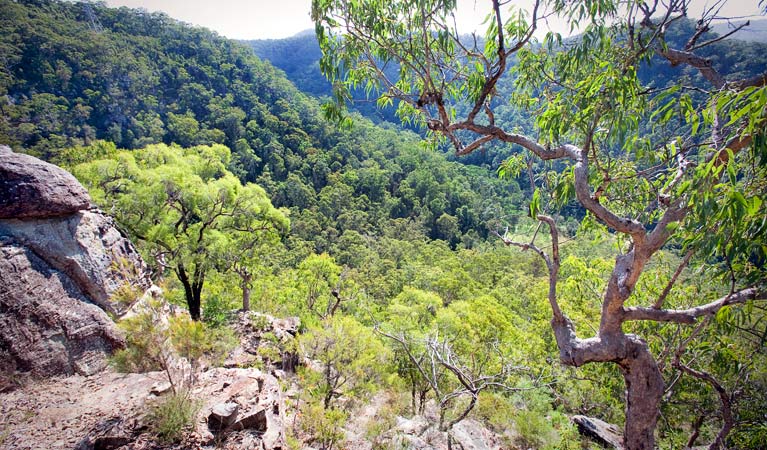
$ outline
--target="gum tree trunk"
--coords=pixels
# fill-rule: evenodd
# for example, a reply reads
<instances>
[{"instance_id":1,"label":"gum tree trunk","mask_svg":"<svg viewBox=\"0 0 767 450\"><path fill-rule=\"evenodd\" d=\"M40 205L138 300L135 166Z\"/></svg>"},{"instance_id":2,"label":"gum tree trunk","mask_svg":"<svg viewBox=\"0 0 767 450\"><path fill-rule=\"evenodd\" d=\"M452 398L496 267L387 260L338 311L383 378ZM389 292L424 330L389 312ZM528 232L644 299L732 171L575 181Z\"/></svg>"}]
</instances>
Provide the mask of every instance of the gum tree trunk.
<instances>
[{"instance_id":1,"label":"gum tree trunk","mask_svg":"<svg viewBox=\"0 0 767 450\"><path fill-rule=\"evenodd\" d=\"M626 386L626 421L624 431L624 445L626 450L653 450L655 445L654 433L659 412L659 408L665 385L661 373L655 360L644 342L632 342L629 346L629 357L619 362Z\"/></svg>"}]
</instances>

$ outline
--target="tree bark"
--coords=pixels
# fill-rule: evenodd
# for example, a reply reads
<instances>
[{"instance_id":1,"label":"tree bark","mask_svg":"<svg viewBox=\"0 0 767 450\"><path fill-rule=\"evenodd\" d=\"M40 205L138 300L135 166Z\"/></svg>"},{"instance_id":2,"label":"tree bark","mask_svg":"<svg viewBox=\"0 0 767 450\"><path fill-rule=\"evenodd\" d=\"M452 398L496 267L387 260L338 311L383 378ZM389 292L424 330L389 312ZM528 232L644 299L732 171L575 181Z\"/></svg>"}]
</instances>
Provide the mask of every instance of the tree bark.
<instances>
[{"instance_id":1,"label":"tree bark","mask_svg":"<svg viewBox=\"0 0 767 450\"><path fill-rule=\"evenodd\" d=\"M659 412L659 408L665 385L660 371L654 357L649 351L645 342L634 336L629 336L628 356L618 362L622 372L626 386L626 420L624 432L624 446L626 450L653 450L655 446L654 432Z\"/></svg>"},{"instance_id":2,"label":"tree bark","mask_svg":"<svg viewBox=\"0 0 767 450\"><path fill-rule=\"evenodd\" d=\"M251 275L246 271L242 271L240 274L241 278L242 300L242 310L246 312L250 310L250 304L251 288L250 284L251 280Z\"/></svg>"},{"instance_id":3,"label":"tree bark","mask_svg":"<svg viewBox=\"0 0 767 450\"><path fill-rule=\"evenodd\" d=\"M185 297L191 318L196 321L200 321L200 300L199 293L195 296L195 290L190 281L185 268L183 264L179 264L176 269L176 273L184 288Z\"/></svg>"},{"instance_id":4,"label":"tree bark","mask_svg":"<svg viewBox=\"0 0 767 450\"><path fill-rule=\"evenodd\" d=\"M243 286L243 293L242 304L243 302L242 310L246 312L250 310L250 301L251 291L250 287L246 286Z\"/></svg>"}]
</instances>

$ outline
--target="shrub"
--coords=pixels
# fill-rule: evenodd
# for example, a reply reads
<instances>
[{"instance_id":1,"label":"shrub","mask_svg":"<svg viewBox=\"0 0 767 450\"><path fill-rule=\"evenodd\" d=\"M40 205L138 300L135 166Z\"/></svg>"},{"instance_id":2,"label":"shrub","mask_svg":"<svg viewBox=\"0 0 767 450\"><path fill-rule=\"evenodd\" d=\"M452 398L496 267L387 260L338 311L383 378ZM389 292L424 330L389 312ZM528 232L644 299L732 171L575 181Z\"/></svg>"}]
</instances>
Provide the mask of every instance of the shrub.
<instances>
[{"instance_id":1,"label":"shrub","mask_svg":"<svg viewBox=\"0 0 767 450\"><path fill-rule=\"evenodd\" d=\"M201 407L201 402L191 398L188 392L181 392L166 396L151 408L146 418L150 429L157 437L160 442L168 444L179 442L187 432L191 431L196 417Z\"/></svg>"},{"instance_id":2,"label":"shrub","mask_svg":"<svg viewBox=\"0 0 767 450\"><path fill-rule=\"evenodd\" d=\"M321 404L306 404L302 411L301 428L311 436L311 442L319 444L322 450L332 450L333 446L344 439L344 433L342 427L348 418L347 414L340 410L335 408L325 409Z\"/></svg>"},{"instance_id":3,"label":"shrub","mask_svg":"<svg viewBox=\"0 0 767 450\"><path fill-rule=\"evenodd\" d=\"M512 400L502 394L490 392L480 392L479 399L475 411L476 416L492 429L494 432L501 432L509 427L515 412L515 409Z\"/></svg>"},{"instance_id":4,"label":"shrub","mask_svg":"<svg viewBox=\"0 0 767 450\"><path fill-rule=\"evenodd\" d=\"M212 295L206 301L202 313L202 321L211 328L219 328L225 326L229 321L232 309L230 304L217 295Z\"/></svg>"},{"instance_id":5,"label":"shrub","mask_svg":"<svg viewBox=\"0 0 767 450\"><path fill-rule=\"evenodd\" d=\"M119 350L111 357L110 362L117 372L144 372L167 369L169 361L169 356L166 351L167 332L159 320L159 316L162 305L156 301L150 301L146 310L134 316L124 319L118 323L118 327L126 334L126 348Z\"/></svg>"},{"instance_id":6,"label":"shrub","mask_svg":"<svg viewBox=\"0 0 767 450\"><path fill-rule=\"evenodd\" d=\"M187 359L192 365L193 369L197 368L201 359L205 357L215 365L223 361L230 350L237 346L237 339L232 330L224 327L218 328L211 328L204 323L191 320L188 316L178 316L170 320L169 334L171 343L175 351L181 356Z\"/></svg>"},{"instance_id":7,"label":"shrub","mask_svg":"<svg viewBox=\"0 0 767 450\"><path fill-rule=\"evenodd\" d=\"M250 318L250 324L254 331L266 331L271 329L272 327L271 323L268 317L264 315L260 315L252 314Z\"/></svg>"}]
</instances>

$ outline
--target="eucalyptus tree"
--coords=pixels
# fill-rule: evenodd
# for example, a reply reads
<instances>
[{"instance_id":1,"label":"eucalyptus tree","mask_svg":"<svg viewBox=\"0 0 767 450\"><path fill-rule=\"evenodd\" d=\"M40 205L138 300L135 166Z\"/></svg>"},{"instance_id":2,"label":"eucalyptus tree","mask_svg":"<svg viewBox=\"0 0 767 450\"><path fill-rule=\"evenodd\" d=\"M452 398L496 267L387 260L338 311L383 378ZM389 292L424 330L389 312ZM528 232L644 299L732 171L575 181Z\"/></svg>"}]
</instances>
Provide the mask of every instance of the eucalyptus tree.
<instances>
[{"instance_id":1,"label":"eucalyptus tree","mask_svg":"<svg viewBox=\"0 0 767 450\"><path fill-rule=\"evenodd\" d=\"M116 219L132 238L138 241L146 259L160 274L170 269L182 284L191 317L196 320L200 318L202 292L207 274L212 270L233 270L242 278L244 302L248 302L247 291L250 275L247 264L252 263L258 243L268 243L276 234L287 231L290 222L281 211L273 207L264 190L256 184L243 184L226 169L232 154L224 145L202 146L185 149L159 144L141 150L116 152L111 157L80 164L72 172L86 185L95 201Z\"/></svg>"},{"instance_id":2,"label":"eucalyptus tree","mask_svg":"<svg viewBox=\"0 0 767 450\"><path fill-rule=\"evenodd\" d=\"M707 32L724 2L715 2L692 27L680 45L667 39L670 30L685 23L689 1L599 0L535 0L527 12L493 0L484 39L459 36L454 19L455 0L314 0L312 14L323 55L319 66L334 85L334 101L324 106L328 117L345 121L344 108L351 89L360 85L376 95L379 105L396 104L399 117L425 127L433 140L450 144L458 155L467 155L494 141L515 146L521 154L503 163L502 172L519 172L528 160L530 170L545 169L547 184L536 189L528 212L550 230L550 249L502 235L504 243L538 253L548 268L551 321L562 364L576 367L591 363L617 363L626 384L625 448L651 450L665 382L645 339L623 329L636 320L690 325L729 306L767 298L765 286L767 154L766 135L767 75L762 67L751 71L755 76L733 79L702 54L722 39ZM556 287L560 265L559 230L550 209L574 201L586 212L586 220L598 222L622 240L601 299L601 320L593 337L582 337L561 306ZM675 272L663 293L648 305L633 305L637 283L655 255L670 246L690 253L676 272L698 263L720 268L716 297L696 296L696 302L681 304L674 299L674 284L683 281ZM664 61L697 73L703 84L689 87L681 75L666 87L641 82L642 65ZM507 102L536 119L533 134L520 134L521 125L496 121L495 111ZM539 42L536 32L553 16L565 21L570 31L581 30L579 37L566 39L551 31ZM504 99L499 97L501 79L515 87ZM391 66L399 67L396 80L387 75Z\"/></svg>"}]
</instances>

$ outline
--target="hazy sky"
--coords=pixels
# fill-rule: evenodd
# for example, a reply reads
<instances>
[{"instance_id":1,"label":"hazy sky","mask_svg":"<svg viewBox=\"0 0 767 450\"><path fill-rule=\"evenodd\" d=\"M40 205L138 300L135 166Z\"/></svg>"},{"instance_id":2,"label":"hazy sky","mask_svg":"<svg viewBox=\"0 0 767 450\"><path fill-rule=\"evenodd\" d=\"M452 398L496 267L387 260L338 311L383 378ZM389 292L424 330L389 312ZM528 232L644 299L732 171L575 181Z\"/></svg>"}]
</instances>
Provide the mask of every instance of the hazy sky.
<instances>
[{"instance_id":1,"label":"hazy sky","mask_svg":"<svg viewBox=\"0 0 767 450\"><path fill-rule=\"evenodd\" d=\"M307 29L314 28L309 16L311 0L105 0L109 6L125 6L163 12L176 19L196 25L207 27L226 37L237 39L259 39L288 37ZM459 7L457 17L459 29L469 33L478 27L489 10L490 0L458 0ZM745 16L756 14L758 10L758 0L730 0L726 14ZM715 0L692 0L691 15L699 14L703 7ZM532 0L514 2L521 6L532 4ZM558 25L552 22L553 28Z\"/></svg>"}]
</instances>

